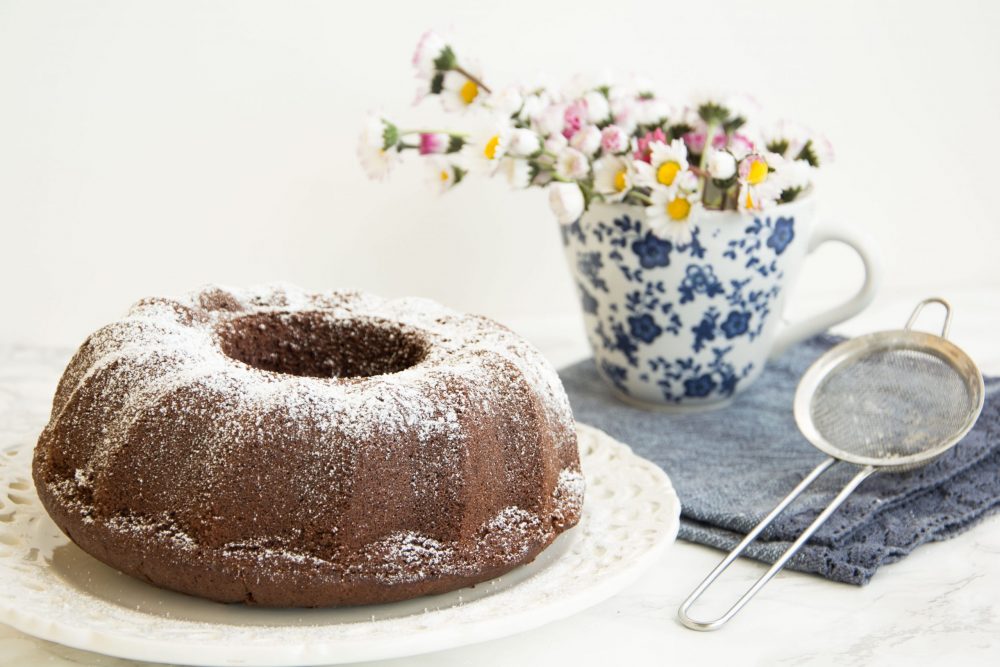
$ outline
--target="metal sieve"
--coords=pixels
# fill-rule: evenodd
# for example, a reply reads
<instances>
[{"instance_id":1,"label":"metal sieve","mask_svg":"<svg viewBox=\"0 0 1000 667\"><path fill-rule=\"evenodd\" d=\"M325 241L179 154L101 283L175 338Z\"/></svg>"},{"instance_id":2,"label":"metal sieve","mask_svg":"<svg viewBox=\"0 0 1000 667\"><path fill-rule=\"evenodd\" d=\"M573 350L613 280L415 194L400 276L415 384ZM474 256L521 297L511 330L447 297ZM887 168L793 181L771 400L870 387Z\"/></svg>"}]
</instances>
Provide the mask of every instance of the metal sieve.
<instances>
[{"instance_id":1,"label":"metal sieve","mask_svg":"<svg viewBox=\"0 0 1000 667\"><path fill-rule=\"evenodd\" d=\"M873 333L844 342L827 351L808 369L800 381L794 399L794 416L801 433L818 449L829 455L791 491L704 579L679 608L679 620L688 628L701 631L716 630L730 620L785 564L866 478L877 472L902 472L926 465L953 447L973 426L984 406L985 388L981 373L965 352L947 340L952 315L950 305L941 298L930 298L919 303L903 329ZM697 621L688 616L688 609L773 520L824 472L839 461L861 466L859 471L796 540L723 616L711 621ZM944 306L945 318L940 336L912 330L921 310L931 302Z\"/></svg>"}]
</instances>

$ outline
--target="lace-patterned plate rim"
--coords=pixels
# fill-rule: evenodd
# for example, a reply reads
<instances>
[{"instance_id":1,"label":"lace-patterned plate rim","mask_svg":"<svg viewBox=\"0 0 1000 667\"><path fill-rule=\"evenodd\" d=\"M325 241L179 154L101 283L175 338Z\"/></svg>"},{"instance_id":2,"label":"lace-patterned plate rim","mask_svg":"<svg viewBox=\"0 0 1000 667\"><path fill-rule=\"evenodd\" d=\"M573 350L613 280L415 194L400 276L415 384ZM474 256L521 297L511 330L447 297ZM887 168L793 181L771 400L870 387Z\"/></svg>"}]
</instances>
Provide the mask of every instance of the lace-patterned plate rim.
<instances>
[{"instance_id":1,"label":"lace-patterned plate rim","mask_svg":"<svg viewBox=\"0 0 1000 667\"><path fill-rule=\"evenodd\" d=\"M106 567L68 542L41 507L30 480L31 446L22 446L0 454L0 620L27 634L75 648L129 659L196 665L306 665L333 664L413 655L509 636L569 616L613 596L638 578L676 538L681 505L665 472L598 429L578 424L581 458L587 489L581 521L530 564L489 582L443 595L391 604L357 608L269 610L220 604L158 589Z\"/></svg>"}]
</instances>

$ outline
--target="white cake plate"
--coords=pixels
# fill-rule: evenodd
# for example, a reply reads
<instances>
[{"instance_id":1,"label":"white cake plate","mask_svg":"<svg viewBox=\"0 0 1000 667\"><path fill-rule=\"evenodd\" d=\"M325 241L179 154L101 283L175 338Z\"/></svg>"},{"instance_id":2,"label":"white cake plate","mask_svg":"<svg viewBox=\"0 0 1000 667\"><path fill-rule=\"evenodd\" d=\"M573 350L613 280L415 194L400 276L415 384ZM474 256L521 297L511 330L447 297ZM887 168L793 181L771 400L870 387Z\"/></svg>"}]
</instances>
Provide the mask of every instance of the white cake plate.
<instances>
[{"instance_id":1,"label":"white cake plate","mask_svg":"<svg viewBox=\"0 0 1000 667\"><path fill-rule=\"evenodd\" d=\"M193 665L324 665L414 655L507 636L569 616L614 595L636 579L674 541L679 525L680 502L663 471L599 430L582 425L578 428L582 466L588 487L580 525L562 535L532 563L496 579L451 593L391 604L339 609L267 609L221 604L156 588L107 567L70 543L49 518L37 499L30 476L31 448L6 450L0 458L0 620L27 634L75 648L136 660Z\"/></svg>"}]
</instances>

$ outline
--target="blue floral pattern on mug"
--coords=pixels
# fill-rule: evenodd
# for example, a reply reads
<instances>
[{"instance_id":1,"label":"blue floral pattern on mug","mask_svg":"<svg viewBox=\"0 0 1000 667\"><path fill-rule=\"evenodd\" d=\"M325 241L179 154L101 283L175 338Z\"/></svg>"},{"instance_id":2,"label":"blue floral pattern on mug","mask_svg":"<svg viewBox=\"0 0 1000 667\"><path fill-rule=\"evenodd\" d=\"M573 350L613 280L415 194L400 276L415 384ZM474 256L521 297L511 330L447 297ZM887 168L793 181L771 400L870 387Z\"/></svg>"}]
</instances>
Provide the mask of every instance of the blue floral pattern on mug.
<instances>
[{"instance_id":1,"label":"blue floral pattern on mug","mask_svg":"<svg viewBox=\"0 0 1000 667\"><path fill-rule=\"evenodd\" d=\"M715 276L711 265L705 265L689 264L686 269L685 276L678 290L681 296L680 304L686 303L694 300L696 294L702 294L709 298L718 294L724 294L724 289Z\"/></svg>"},{"instance_id":2,"label":"blue floral pattern on mug","mask_svg":"<svg viewBox=\"0 0 1000 667\"><path fill-rule=\"evenodd\" d=\"M699 223L692 226L690 240L682 244L658 236L643 223L644 209L620 205L591 208L581 219L561 229L569 264L574 270L588 332L600 373L618 392L642 402L676 405L717 403L733 395L760 372L767 355L765 336L781 298L786 261L799 240L794 215L743 217L731 216L717 224Z\"/></svg>"},{"instance_id":3,"label":"blue floral pattern on mug","mask_svg":"<svg viewBox=\"0 0 1000 667\"><path fill-rule=\"evenodd\" d=\"M725 320L720 327L726 338L731 339L744 334L748 332L750 318L753 316L750 312L742 311L730 311Z\"/></svg>"},{"instance_id":4,"label":"blue floral pattern on mug","mask_svg":"<svg viewBox=\"0 0 1000 667\"><path fill-rule=\"evenodd\" d=\"M663 331L650 314L647 313L640 315L628 317L631 335L645 343L652 343Z\"/></svg>"},{"instance_id":5,"label":"blue floral pattern on mug","mask_svg":"<svg viewBox=\"0 0 1000 667\"><path fill-rule=\"evenodd\" d=\"M632 250L639 258L640 263L643 268L652 268L669 265L669 254L673 247L671 242L655 237L652 232L647 232L644 238L634 241L631 245Z\"/></svg>"},{"instance_id":6,"label":"blue floral pattern on mug","mask_svg":"<svg viewBox=\"0 0 1000 667\"><path fill-rule=\"evenodd\" d=\"M789 218L778 218L775 223L771 234L767 241L767 246L773 249L777 255L781 255L790 242L794 239L794 221Z\"/></svg>"}]
</instances>

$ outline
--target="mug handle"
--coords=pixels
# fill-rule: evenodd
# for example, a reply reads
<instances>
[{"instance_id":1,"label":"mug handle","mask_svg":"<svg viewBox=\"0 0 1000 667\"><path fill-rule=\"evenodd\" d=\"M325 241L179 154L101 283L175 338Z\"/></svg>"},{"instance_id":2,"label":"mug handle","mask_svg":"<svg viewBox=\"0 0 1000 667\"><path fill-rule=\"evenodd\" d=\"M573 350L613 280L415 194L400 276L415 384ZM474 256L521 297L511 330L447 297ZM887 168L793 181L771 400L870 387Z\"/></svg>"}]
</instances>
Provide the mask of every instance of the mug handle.
<instances>
[{"instance_id":1,"label":"mug handle","mask_svg":"<svg viewBox=\"0 0 1000 667\"><path fill-rule=\"evenodd\" d=\"M807 255L823 244L831 241L843 243L853 249L861 258L865 273L864 282L859 290L848 300L825 311L788 325L777 333L770 355L772 360L788 348L858 314L871 303L882 281L883 269L881 258L874 241L865 233L834 225L828 222L824 224L814 233L807 250Z\"/></svg>"}]
</instances>

